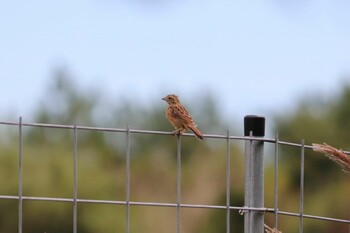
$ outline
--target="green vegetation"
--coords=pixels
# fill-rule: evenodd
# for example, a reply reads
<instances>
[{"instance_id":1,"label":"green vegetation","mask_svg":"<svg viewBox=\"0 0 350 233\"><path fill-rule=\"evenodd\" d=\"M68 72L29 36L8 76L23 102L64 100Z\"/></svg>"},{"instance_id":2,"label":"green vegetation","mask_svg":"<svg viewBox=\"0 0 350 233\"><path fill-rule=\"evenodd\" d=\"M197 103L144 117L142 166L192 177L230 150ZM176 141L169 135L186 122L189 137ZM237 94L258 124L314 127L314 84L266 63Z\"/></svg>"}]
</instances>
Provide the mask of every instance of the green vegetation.
<instances>
[{"instance_id":1,"label":"green vegetation","mask_svg":"<svg viewBox=\"0 0 350 233\"><path fill-rule=\"evenodd\" d=\"M327 143L337 148L341 148L348 151L350 147L349 135L350 109L350 86L345 84L332 99L325 101L320 101L321 96L310 97L301 102L296 109L287 116L283 115L276 117L276 129L282 139L286 141L299 142L304 138L306 144L310 145L313 143ZM349 215L350 199L348 198L350 194L349 176L342 172L340 167L327 159L324 155L310 150L306 150L305 157L305 185L304 212L308 214L342 218L346 219ZM300 167L300 150L295 149L285 146L281 147L280 188L280 209L298 211L299 201ZM346 224L318 221L319 220L306 220L305 225L304 232L348 232L350 226ZM298 220L288 224L289 218L284 217L280 223L284 232L297 232L298 228Z\"/></svg>"},{"instance_id":2,"label":"green vegetation","mask_svg":"<svg viewBox=\"0 0 350 233\"><path fill-rule=\"evenodd\" d=\"M155 130L172 130L164 115L164 106L160 100L158 105L149 109L127 101L122 105L105 101L98 90L87 91L79 89L67 76L66 72L59 71L45 98L34 112L34 122L125 128L128 122L132 128ZM29 196L73 198L73 130L24 127L23 162L23 195ZM126 137L125 133L86 131L78 130L78 197L82 199L117 200L125 200L125 153ZM142 201L176 203L176 138L169 136L131 134L131 201ZM304 137L307 144L325 142L336 147L346 149L350 148L349 140L350 112L350 87L346 85L336 98L326 103L305 100L287 116L283 115L276 117L276 128L282 141L300 142ZM224 140L206 139L203 144L193 138L183 137L182 178L182 203L225 205L225 189L226 145ZM307 150L305 164L305 213L342 218L349 216L349 178L335 165L321 154ZM72 232L73 204L60 202L24 201L23 227L25 233L44 232L50 233L61 232ZM113 232L125 232L125 205L112 205L80 203L78 207L78 233ZM281 146L279 177L279 209L286 211L299 211L300 149ZM0 195L18 195L18 128L14 126L1 126L0 145ZM131 232L176 232L176 208L131 206ZM182 227L184 232L195 232L210 233L225 232L225 210L191 209L182 209ZM225 134L225 125L217 110L212 97L208 96L201 99L192 112L205 133L210 132ZM231 142L231 181L231 205L243 206L244 198L243 188L244 182L242 149L243 142ZM0 232L17 232L18 205L16 200L0 200ZM332 232L343 233L348 232L349 225L315 220L305 220L305 232ZM265 202L268 207L273 207L273 166L267 158L265 189ZM279 227L284 232L297 232L298 218L279 216ZM243 216L233 211L231 216L232 232L243 232ZM266 222L272 226L273 216L266 213ZM266 157L271 153L267 148Z\"/></svg>"}]
</instances>

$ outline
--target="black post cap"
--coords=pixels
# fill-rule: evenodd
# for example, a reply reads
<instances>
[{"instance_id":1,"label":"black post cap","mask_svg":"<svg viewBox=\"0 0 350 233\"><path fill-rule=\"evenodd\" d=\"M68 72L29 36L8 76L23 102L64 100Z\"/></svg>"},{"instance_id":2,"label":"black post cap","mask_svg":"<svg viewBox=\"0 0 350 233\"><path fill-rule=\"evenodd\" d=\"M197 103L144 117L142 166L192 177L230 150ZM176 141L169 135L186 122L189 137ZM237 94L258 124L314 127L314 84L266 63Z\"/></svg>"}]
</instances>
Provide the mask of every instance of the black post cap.
<instances>
[{"instance_id":1,"label":"black post cap","mask_svg":"<svg viewBox=\"0 0 350 233\"><path fill-rule=\"evenodd\" d=\"M244 117L244 136L250 136L250 135L251 130L253 132L253 136L262 137L265 135L265 118L261 116L253 115L248 115Z\"/></svg>"}]
</instances>

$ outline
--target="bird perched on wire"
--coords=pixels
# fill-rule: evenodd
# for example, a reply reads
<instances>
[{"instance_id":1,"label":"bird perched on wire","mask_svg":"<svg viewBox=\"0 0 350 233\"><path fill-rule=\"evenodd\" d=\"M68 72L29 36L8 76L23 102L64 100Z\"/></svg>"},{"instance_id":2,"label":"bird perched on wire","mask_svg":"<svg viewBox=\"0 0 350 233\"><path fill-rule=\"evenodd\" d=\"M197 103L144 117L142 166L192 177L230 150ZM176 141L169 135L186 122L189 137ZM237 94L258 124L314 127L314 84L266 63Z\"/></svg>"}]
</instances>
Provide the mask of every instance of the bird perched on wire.
<instances>
[{"instance_id":1,"label":"bird perched on wire","mask_svg":"<svg viewBox=\"0 0 350 233\"><path fill-rule=\"evenodd\" d=\"M190 115L186 109L180 102L178 96L174 95L175 94L171 94L161 99L167 102L168 104L166 111L166 116L170 123L174 126L175 130L176 131L173 131L174 136L176 134L181 135L189 129L193 132L198 140L203 140L203 136L201 132L198 130L196 125L193 119Z\"/></svg>"}]
</instances>

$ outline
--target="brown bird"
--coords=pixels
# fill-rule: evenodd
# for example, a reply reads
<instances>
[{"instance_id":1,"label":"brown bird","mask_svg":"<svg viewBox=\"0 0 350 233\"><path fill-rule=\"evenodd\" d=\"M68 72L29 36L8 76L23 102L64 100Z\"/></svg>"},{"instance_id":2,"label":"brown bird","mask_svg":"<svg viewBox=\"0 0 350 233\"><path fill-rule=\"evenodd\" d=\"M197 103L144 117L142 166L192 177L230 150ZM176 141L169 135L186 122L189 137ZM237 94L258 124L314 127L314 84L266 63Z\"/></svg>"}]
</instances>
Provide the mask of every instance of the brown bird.
<instances>
[{"instance_id":1,"label":"brown bird","mask_svg":"<svg viewBox=\"0 0 350 233\"><path fill-rule=\"evenodd\" d=\"M181 136L181 135L189 129L193 132L198 140L203 140L203 136L201 132L196 128L196 125L193 119L190 115L186 109L180 102L178 96L174 95L175 94L171 94L161 99L167 102L168 104L166 111L166 116L170 123L174 126L175 130L174 132L173 130L174 135L177 134Z\"/></svg>"}]
</instances>

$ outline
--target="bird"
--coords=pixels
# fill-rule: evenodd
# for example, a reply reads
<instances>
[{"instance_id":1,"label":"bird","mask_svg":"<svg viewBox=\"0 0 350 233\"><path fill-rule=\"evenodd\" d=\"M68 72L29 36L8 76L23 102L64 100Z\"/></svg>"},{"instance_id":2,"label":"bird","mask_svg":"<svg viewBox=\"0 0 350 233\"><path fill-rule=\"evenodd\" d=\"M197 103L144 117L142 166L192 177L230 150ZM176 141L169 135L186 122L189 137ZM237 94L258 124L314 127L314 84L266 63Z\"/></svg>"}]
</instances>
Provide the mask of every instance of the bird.
<instances>
[{"instance_id":1,"label":"bird","mask_svg":"<svg viewBox=\"0 0 350 233\"><path fill-rule=\"evenodd\" d=\"M194 120L186 109L180 102L178 96L173 94L168 95L161 99L165 101L169 104L168 105L166 111L166 117L173 126L176 129L172 132L175 136L176 134L180 136L189 129L193 132L198 140L203 140L203 136L201 132L197 127Z\"/></svg>"}]
</instances>

